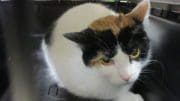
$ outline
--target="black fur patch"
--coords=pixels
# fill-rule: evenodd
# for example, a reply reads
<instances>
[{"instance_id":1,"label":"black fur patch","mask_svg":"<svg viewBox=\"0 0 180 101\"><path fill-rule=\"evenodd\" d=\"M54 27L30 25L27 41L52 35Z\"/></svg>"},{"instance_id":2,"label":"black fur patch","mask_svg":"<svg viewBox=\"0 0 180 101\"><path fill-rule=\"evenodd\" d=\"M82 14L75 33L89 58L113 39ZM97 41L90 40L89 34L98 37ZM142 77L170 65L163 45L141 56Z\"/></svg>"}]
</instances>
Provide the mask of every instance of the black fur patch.
<instances>
[{"instance_id":1,"label":"black fur patch","mask_svg":"<svg viewBox=\"0 0 180 101\"><path fill-rule=\"evenodd\" d=\"M111 58L116 54L116 50L117 42L116 38L113 34L111 30L101 31L103 32L94 31L91 29L87 29L81 32L70 33L64 34L65 37L72 41L76 42L81 48L83 52L83 56L82 57L84 61L85 64L88 65L89 65L90 60L95 57L97 56L97 52L99 52L99 51L104 53L107 57Z\"/></svg>"},{"instance_id":2,"label":"black fur patch","mask_svg":"<svg viewBox=\"0 0 180 101\"><path fill-rule=\"evenodd\" d=\"M118 40L121 46L123 51L128 54L129 54L134 50L132 49L138 48L142 51L141 52L140 58L137 59L142 59L147 57L148 52L149 48L149 39L145 31L144 30L143 25L141 24L136 24L138 25L134 25L133 27L128 27L122 30L119 35Z\"/></svg>"},{"instance_id":3,"label":"black fur patch","mask_svg":"<svg viewBox=\"0 0 180 101\"><path fill-rule=\"evenodd\" d=\"M141 54L139 58L135 60L143 59L147 57L147 55L149 48L149 40L147 36L145 31L143 30L143 26L140 24L139 24L132 27L128 27L124 29L120 32L118 37L117 37L113 34L111 30L99 31L94 31L91 29L86 29L80 32L68 33L64 34L65 37L70 40L75 42L79 45L83 52L83 57L82 55L83 60L86 65L90 65L89 64L91 60L92 59L96 57L98 52L101 52L106 56L110 58L114 57L117 53L117 49L118 45L120 45L122 49L126 54L130 54L133 50L133 49L138 48L141 50Z\"/></svg>"}]
</instances>

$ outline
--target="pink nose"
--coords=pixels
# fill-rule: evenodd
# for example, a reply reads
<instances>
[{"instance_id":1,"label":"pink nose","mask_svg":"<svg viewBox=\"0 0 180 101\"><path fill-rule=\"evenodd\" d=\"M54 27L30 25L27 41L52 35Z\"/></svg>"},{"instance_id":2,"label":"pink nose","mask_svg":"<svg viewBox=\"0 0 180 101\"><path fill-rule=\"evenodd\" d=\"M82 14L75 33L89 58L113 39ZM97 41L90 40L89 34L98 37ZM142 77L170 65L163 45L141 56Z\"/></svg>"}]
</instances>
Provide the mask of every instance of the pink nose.
<instances>
[{"instance_id":1,"label":"pink nose","mask_svg":"<svg viewBox=\"0 0 180 101\"><path fill-rule=\"evenodd\" d=\"M129 74L125 75L122 75L120 76L122 80L127 81L129 81L131 77L131 75L127 75Z\"/></svg>"}]
</instances>

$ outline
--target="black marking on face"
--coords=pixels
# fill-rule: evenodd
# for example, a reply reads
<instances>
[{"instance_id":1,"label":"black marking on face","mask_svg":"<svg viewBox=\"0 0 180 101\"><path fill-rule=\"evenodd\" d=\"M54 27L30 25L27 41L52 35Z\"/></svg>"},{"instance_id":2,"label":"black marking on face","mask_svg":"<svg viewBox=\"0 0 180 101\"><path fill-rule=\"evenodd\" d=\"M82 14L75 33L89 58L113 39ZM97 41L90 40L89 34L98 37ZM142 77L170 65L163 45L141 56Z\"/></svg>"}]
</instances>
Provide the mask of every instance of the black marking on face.
<instances>
[{"instance_id":1,"label":"black marking on face","mask_svg":"<svg viewBox=\"0 0 180 101\"><path fill-rule=\"evenodd\" d=\"M140 48L139 49L141 50L141 54L140 54L139 58L135 59L137 60L146 58L148 54L149 46L149 39L145 31L144 30L143 25L139 23L131 27L128 27L122 30L119 34L118 38L118 42L119 42L121 46L123 51L128 54L131 54L133 50L134 49Z\"/></svg>"},{"instance_id":2,"label":"black marking on face","mask_svg":"<svg viewBox=\"0 0 180 101\"><path fill-rule=\"evenodd\" d=\"M99 31L95 31L89 28L84 30L80 32L70 33L64 34L65 37L70 40L75 42L79 45L82 50L83 53L82 58L85 64L87 65L91 65L91 60L95 58L99 55L98 52L100 52L106 57L110 59L114 57L117 53L117 48L119 44L122 49L122 51L128 55L130 55L134 49L138 49L137 48L141 50L140 56L136 59L133 59L137 61L138 61L146 58L148 53L149 47L149 40L147 36L145 30L144 32L142 24L138 24L131 27L129 27L122 29L118 36L118 37L113 34L111 30ZM130 62L134 60L132 59L130 59Z\"/></svg>"},{"instance_id":3,"label":"black marking on face","mask_svg":"<svg viewBox=\"0 0 180 101\"><path fill-rule=\"evenodd\" d=\"M115 36L113 34L111 30L99 31L93 31L93 30L89 28L82 31L83 32L70 33L64 34L65 37L72 41L76 42L81 48L83 52L83 57L82 55L83 60L86 65L91 65L89 64L91 59L95 58L98 54L98 52L99 52L103 53L106 57L110 58L114 57L117 52L116 49L117 44L117 40Z\"/></svg>"}]
</instances>

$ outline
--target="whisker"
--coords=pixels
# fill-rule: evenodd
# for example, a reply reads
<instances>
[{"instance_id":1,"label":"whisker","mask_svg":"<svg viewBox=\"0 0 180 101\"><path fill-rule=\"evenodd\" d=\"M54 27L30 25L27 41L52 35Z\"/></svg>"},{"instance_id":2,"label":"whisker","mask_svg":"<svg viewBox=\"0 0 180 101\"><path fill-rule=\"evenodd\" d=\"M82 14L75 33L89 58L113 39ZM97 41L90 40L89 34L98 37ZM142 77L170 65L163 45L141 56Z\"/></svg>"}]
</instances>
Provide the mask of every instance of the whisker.
<instances>
[{"instance_id":1,"label":"whisker","mask_svg":"<svg viewBox=\"0 0 180 101\"><path fill-rule=\"evenodd\" d=\"M139 78L135 81L139 81L137 82L140 83L144 84L145 82L140 78Z\"/></svg>"},{"instance_id":2,"label":"whisker","mask_svg":"<svg viewBox=\"0 0 180 101\"><path fill-rule=\"evenodd\" d=\"M144 70L146 69L142 70L140 74L142 75L143 74L151 74L157 72L153 70Z\"/></svg>"},{"instance_id":3,"label":"whisker","mask_svg":"<svg viewBox=\"0 0 180 101\"><path fill-rule=\"evenodd\" d=\"M153 70L145 70L145 69L140 72L156 72Z\"/></svg>"},{"instance_id":4,"label":"whisker","mask_svg":"<svg viewBox=\"0 0 180 101\"><path fill-rule=\"evenodd\" d=\"M152 74L154 72L141 72L141 74Z\"/></svg>"},{"instance_id":5,"label":"whisker","mask_svg":"<svg viewBox=\"0 0 180 101\"><path fill-rule=\"evenodd\" d=\"M140 78L148 79L152 78L150 76L146 75L141 75Z\"/></svg>"},{"instance_id":6,"label":"whisker","mask_svg":"<svg viewBox=\"0 0 180 101\"><path fill-rule=\"evenodd\" d=\"M165 78L165 72L166 72L164 64L157 60L150 60L148 64L149 65L156 63L160 65L161 66L159 66L162 72L162 78L161 82L163 82Z\"/></svg>"}]
</instances>

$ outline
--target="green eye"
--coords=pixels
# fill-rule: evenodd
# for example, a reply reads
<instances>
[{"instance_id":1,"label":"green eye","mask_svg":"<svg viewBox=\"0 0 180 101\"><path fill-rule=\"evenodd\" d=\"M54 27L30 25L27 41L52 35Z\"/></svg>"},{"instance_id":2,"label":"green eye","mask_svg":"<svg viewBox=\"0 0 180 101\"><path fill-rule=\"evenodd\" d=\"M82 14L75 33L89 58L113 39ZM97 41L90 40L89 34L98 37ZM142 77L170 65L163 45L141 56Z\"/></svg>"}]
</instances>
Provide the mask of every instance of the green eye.
<instances>
[{"instance_id":1,"label":"green eye","mask_svg":"<svg viewBox=\"0 0 180 101\"><path fill-rule=\"evenodd\" d=\"M135 48L137 49L134 49L132 53L129 55L131 59L135 59L139 58L140 54L141 54L141 50L139 48Z\"/></svg>"},{"instance_id":2,"label":"green eye","mask_svg":"<svg viewBox=\"0 0 180 101\"><path fill-rule=\"evenodd\" d=\"M113 60L112 60L108 58L104 58L106 57L102 58L101 57L100 62L104 65L109 65L113 64Z\"/></svg>"}]
</instances>

